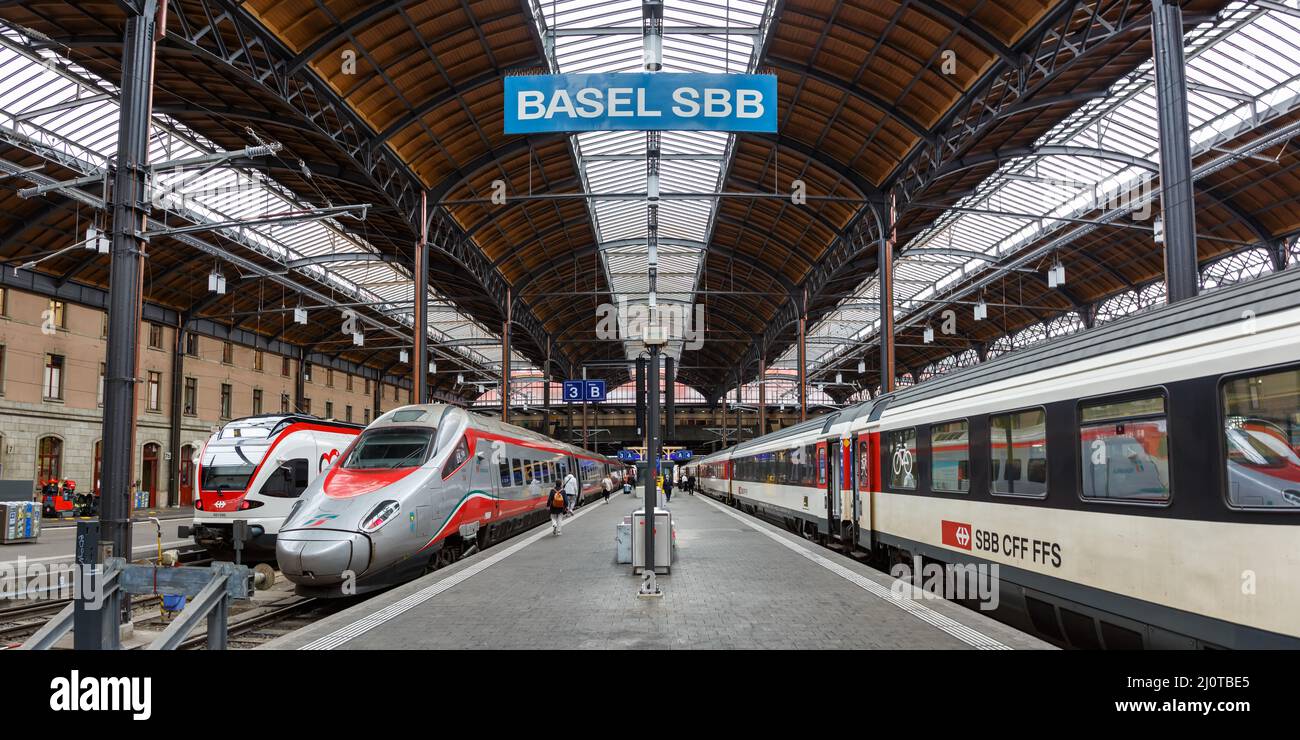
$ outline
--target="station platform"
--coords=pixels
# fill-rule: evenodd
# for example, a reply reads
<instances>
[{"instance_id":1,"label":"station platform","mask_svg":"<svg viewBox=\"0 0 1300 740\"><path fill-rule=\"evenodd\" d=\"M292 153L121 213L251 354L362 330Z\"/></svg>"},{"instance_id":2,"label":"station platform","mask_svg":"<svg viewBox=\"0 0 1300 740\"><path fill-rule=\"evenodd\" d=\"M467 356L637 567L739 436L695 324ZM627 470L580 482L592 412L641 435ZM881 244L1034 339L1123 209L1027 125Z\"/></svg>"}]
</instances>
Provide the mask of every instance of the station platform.
<instances>
[{"instance_id":1,"label":"station platform","mask_svg":"<svg viewBox=\"0 0 1300 740\"><path fill-rule=\"evenodd\" d=\"M134 523L147 522L152 518L156 518L162 521L193 518L194 510L191 505L173 507L161 507L149 509L133 509L131 516ZM44 529L66 527L75 527L79 521L96 521L99 517L65 516L58 518L45 518L42 525Z\"/></svg>"},{"instance_id":2,"label":"station platform","mask_svg":"<svg viewBox=\"0 0 1300 740\"><path fill-rule=\"evenodd\" d=\"M671 505L679 543L671 575L658 576L663 598L637 599L640 579L628 565L615 563L614 525L640 505L640 498L617 493L608 504L592 501L565 523L561 537L554 537L549 526L538 528L264 645L261 649L628 649L1054 649L1050 645L956 604L939 600L922 601L893 595L889 576L701 496L674 496Z\"/></svg>"}]
</instances>

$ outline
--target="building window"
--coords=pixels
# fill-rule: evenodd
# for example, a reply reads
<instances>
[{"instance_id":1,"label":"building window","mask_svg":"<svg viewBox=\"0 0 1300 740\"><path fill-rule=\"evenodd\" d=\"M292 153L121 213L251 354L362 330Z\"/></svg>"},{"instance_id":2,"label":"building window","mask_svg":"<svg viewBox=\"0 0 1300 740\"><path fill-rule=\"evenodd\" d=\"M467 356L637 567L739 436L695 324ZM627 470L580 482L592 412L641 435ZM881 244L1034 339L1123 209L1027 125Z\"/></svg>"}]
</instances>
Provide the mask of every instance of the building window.
<instances>
[{"instance_id":1,"label":"building window","mask_svg":"<svg viewBox=\"0 0 1300 740\"><path fill-rule=\"evenodd\" d=\"M334 369L327 369L327 379L326 383L327 387L332 388L334 387Z\"/></svg>"},{"instance_id":2,"label":"building window","mask_svg":"<svg viewBox=\"0 0 1300 740\"><path fill-rule=\"evenodd\" d=\"M398 386L394 386L394 402L400 402L400 389Z\"/></svg>"},{"instance_id":3,"label":"building window","mask_svg":"<svg viewBox=\"0 0 1300 740\"><path fill-rule=\"evenodd\" d=\"M186 377L184 381L183 402L183 413L188 416L197 416L197 379L192 377Z\"/></svg>"},{"instance_id":4,"label":"building window","mask_svg":"<svg viewBox=\"0 0 1300 740\"><path fill-rule=\"evenodd\" d=\"M101 314L101 338L106 338L108 334L108 315L106 311Z\"/></svg>"},{"instance_id":5,"label":"building window","mask_svg":"<svg viewBox=\"0 0 1300 740\"><path fill-rule=\"evenodd\" d=\"M191 333L185 335L185 353L191 357L199 357L199 338L197 334Z\"/></svg>"},{"instance_id":6,"label":"building window","mask_svg":"<svg viewBox=\"0 0 1300 740\"><path fill-rule=\"evenodd\" d=\"M1045 413L1043 409L1033 409L1019 412L990 416L991 441L990 490L996 495L1045 496L1047 491L1047 471Z\"/></svg>"},{"instance_id":7,"label":"building window","mask_svg":"<svg viewBox=\"0 0 1300 740\"><path fill-rule=\"evenodd\" d=\"M354 376L350 373L346 373L346 387L347 391L352 392L354 389Z\"/></svg>"},{"instance_id":8,"label":"building window","mask_svg":"<svg viewBox=\"0 0 1300 740\"><path fill-rule=\"evenodd\" d=\"M370 380L368 377L364 379L364 392L368 395L371 391L371 385Z\"/></svg>"},{"instance_id":9,"label":"building window","mask_svg":"<svg viewBox=\"0 0 1300 740\"><path fill-rule=\"evenodd\" d=\"M915 475L916 459L916 432L914 428L889 432L887 436L887 448L889 456L890 485L894 488L905 489L915 489L917 484Z\"/></svg>"},{"instance_id":10,"label":"building window","mask_svg":"<svg viewBox=\"0 0 1300 740\"><path fill-rule=\"evenodd\" d=\"M290 397L288 393L282 393L280 397L280 412L286 414L290 413Z\"/></svg>"},{"instance_id":11,"label":"building window","mask_svg":"<svg viewBox=\"0 0 1300 740\"><path fill-rule=\"evenodd\" d=\"M97 392L97 405L103 407L104 399L106 368L106 364L102 362L99 365L99 370Z\"/></svg>"},{"instance_id":12,"label":"building window","mask_svg":"<svg viewBox=\"0 0 1300 740\"><path fill-rule=\"evenodd\" d=\"M328 400L325 404L325 418L333 418L333 402Z\"/></svg>"},{"instance_id":13,"label":"building window","mask_svg":"<svg viewBox=\"0 0 1300 740\"><path fill-rule=\"evenodd\" d=\"M147 378L147 392L146 405L147 410L156 412L160 410L161 380L161 373L156 371L149 371Z\"/></svg>"},{"instance_id":14,"label":"building window","mask_svg":"<svg viewBox=\"0 0 1300 740\"><path fill-rule=\"evenodd\" d=\"M43 317L49 324L60 329L66 329L66 302L52 299L49 302L48 314Z\"/></svg>"},{"instance_id":15,"label":"building window","mask_svg":"<svg viewBox=\"0 0 1300 740\"><path fill-rule=\"evenodd\" d=\"M232 385L224 383L221 385L220 406L220 417L224 419L231 419L232 411Z\"/></svg>"},{"instance_id":16,"label":"building window","mask_svg":"<svg viewBox=\"0 0 1300 740\"><path fill-rule=\"evenodd\" d=\"M1092 402L1080 406L1080 431L1082 495L1088 499L1137 501L1147 503L1166 503L1170 498L1169 455L1165 400L1162 394L1129 400Z\"/></svg>"},{"instance_id":17,"label":"building window","mask_svg":"<svg viewBox=\"0 0 1300 740\"><path fill-rule=\"evenodd\" d=\"M311 363L303 361L301 365L304 382L312 383L312 373L313 367Z\"/></svg>"},{"instance_id":18,"label":"building window","mask_svg":"<svg viewBox=\"0 0 1300 740\"><path fill-rule=\"evenodd\" d=\"M0 396L3 396L4 392L5 362L5 346L0 344Z\"/></svg>"},{"instance_id":19,"label":"building window","mask_svg":"<svg viewBox=\"0 0 1300 740\"><path fill-rule=\"evenodd\" d=\"M1300 492L1297 488L1295 471L1300 470L1300 457L1296 452L1300 437L1300 369L1289 369L1225 381L1221 389L1224 424L1228 503L1233 507L1300 510Z\"/></svg>"},{"instance_id":20,"label":"building window","mask_svg":"<svg viewBox=\"0 0 1300 740\"><path fill-rule=\"evenodd\" d=\"M966 492L970 491L968 421L963 420L931 426L931 487L932 491L953 492Z\"/></svg>"},{"instance_id":21,"label":"building window","mask_svg":"<svg viewBox=\"0 0 1300 740\"><path fill-rule=\"evenodd\" d=\"M39 483L61 479L62 448L63 444L60 438L52 436L46 436L38 440L37 473Z\"/></svg>"},{"instance_id":22,"label":"building window","mask_svg":"<svg viewBox=\"0 0 1300 740\"><path fill-rule=\"evenodd\" d=\"M252 415L259 415L263 413L263 393L262 389L254 389L252 392Z\"/></svg>"},{"instance_id":23,"label":"building window","mask_svg":"<svg viewBox=\"0 0 1300 740\"><path fill-rule=\"evenodd\" d=\"M345 408L345 420L350 423L353 421L353 406L348 404Z\"/></svg>"},{"instance_id":24,"label":"building window","mask_svg":"<svg viewBox=\"0 0 1300 740\"><path fill-rule=\"evenodd\" d=\"M228 342L223 342L222 357L222 363L228 365L233 364L233 343L226 341Z\"/></svg>"},{"instance_id":25,"label":"building window","mask_svg":"<svg viewBox=\"0 0 1300 740\"><path fill-rule=\"evenodd\" d=\"M163 349L163 328L160 324L149 323L148 346L151 348Z\"/></svg>"},{"instance_id":26,"label":"building window","mask_svg":"<svg viewBox=\"0 0 1300 740\"><path fill-rule=\"evenodd\" d=\"M45 354L45 367L43 387L43 395L46 400L63 400L63 382L64 360L63 355Z\"/></svg>"},{"instance_id":27,"label":"building window","mask_svg":"<svg viewBox=\"0 0 1300 740\"><path fill-rule=\"evenodd\" d=\"M263 351L259 349L260 350L255 350L254 359L254 370L258 372L264 372L264 355Z\"/></svg>"},{"instance_id":28,"label":"building window","mask_svg":"<svg viewBox=\"0 0 1300 740\"><path fill-rule=\"evenodd\" d=\"M286 378L289 377L289 357L280 357L280 375Z\"/></svg>"},{"instance_id":29,"label":"building window","mask_svg":"<svg viewBox=\"0 0 1300 740\"><path fill-rule=\"evenodd\" d=\"M363 408L363 422L367 425L370 423L371 413L369 408Z\"/></svg>"},{"instance_id":30,"label":"building window","mask_svg":"<svg viewBox=\"0 0 1300 740\"><path fill-rule=\"evenodd\" d=\"M301 401L301 412L310 415L311 413L311 398L304 397Z\"/></svg>"}]
</instances>

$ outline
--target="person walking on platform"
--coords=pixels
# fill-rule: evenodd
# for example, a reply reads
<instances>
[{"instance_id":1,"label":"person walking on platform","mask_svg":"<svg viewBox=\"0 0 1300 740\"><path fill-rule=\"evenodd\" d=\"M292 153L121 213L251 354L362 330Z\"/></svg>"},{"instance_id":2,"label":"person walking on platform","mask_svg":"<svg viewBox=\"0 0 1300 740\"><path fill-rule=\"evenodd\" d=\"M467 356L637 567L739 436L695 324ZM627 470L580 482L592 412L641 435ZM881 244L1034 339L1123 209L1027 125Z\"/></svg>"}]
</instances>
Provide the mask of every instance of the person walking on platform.
<instances>
[{"instance_id":1,"label":"person walking on platform","mask_svg":"<svg viewBox=\"0 0 1300 740\"><path fill-rule=\"evenodd\" d=\"M613 481L610 475L608 474L602 479L602 492L604 503L608 505L610 495L614 487Z\"/></svg>"},{"instance_id":2,"label":"person walking on platform","mask_svg":"<svg viewBox=\"0 0 1300 740\"><path fill-rule=\"evenodd\" d=\"M567 515L567 498L561 483L556 482L549 493L547 503L554 536L561 536L563 518Z\"/></svg>"},{"instance_id":3,"label":"person walking on platform","mask_svg":"<svg viewBox=\"0 0 1300 740\"><path fill-rule=\"evenodd\" d=\"M563 481L563 496L566 506L566 516L573 516L578 494L578 483L575 475L570 471L566 475Z\"/></svg>"},{"instance_id":4,"label":"person walking on platform","mask_svg":"<svg viewBox=\"0 0 1300 740\"><path fill-rule=\"evenodd\" d=\"M673 487L672 474L663 475L663 487L665 499L665 504L670 503Z\"/></svg>"}]
</instances>

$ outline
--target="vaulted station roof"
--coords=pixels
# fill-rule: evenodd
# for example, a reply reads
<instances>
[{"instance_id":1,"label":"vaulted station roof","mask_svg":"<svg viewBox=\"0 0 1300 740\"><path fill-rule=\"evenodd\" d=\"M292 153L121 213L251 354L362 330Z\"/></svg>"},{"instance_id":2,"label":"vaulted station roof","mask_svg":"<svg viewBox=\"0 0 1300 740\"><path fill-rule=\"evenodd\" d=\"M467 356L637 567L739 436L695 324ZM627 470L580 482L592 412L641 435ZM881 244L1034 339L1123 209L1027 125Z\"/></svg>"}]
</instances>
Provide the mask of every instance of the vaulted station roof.
<instances>
[{"instance_id":1,"label":"vaulted station roof","mask_svg":"<svg viewBox=\"0 0 1300 740\"><path fill-rule=\"evenodd\" d=\"M701 349L680 348L682 379L711 397L756 373L760 356L777 364L794 340L799 315L807 312L817 370L854 373L877 315L867 307L890 194L897 198L900 260L899 315L903 331L920 331L919 302L1016 294L1016 306L965 333L980 343L1144 285L1162 272L1159 251L1132 221L1094 225L1042 254L1065 262L1069 291L1046 288L1038 260L1009 266L1100 213L1075 202L1079 184L1151 173L1150 3L1109 0L700 0L665 2L666 68L771 72L779 79L780 134L664 134L664 191L744 195L667 201L661 214L661 297L704 303L708 333ZM387 3L346 0L170 0L166 34L159 44L154 110L214 148L235 149L265 140L285 145L277 157L230 163L238 171L262 173L301 207L371 203L365 221L337 218L337 237L304 233L303 255L371 250L378 258L330 267L375 295L410 271L422 191L433 211L432 295L457 307L433 326L475 326L463 346L499 337L508 307L515 320L514 350L536 366L555 358L557 374L588 361L625 359L626 346L596 339L597 305L644 296L644 203L595 198L518 196L639 191L644 187L644 135L505 136L501 82L507 75L543 71L612 71L640 69L640 3L585 0L411 0ZM1300 227L1290 149L1278 145L1209 166L1218 157L1268 135L1284 143L1292 117L1286 111L1200 141L1197 221L1202 259L1289 235ZM1254 97L1287 84L1299 31L1290 13L1223 0L1184 1L1192 76L1209 90L1194 108L1194 126L1214 126L1235 104L1222 88ZM0 8L23 41L70 59L111 86L119 80L124 11L115 2L31 2ZM247 292L199 305L192 288L162 283L156 298L215 319L258 306ZM1276 49L1260 58L1256 87L1241 88L1232 72L1233 46ZM963 347L900 343L900 366L923 366ZM1043 215L1048 207L1073 214L1034 234L1023 217L992 215L990 210ZM181 245L173 269L205 274L212 255ZM349 352L357 360L401 369L395 353ZM1138 164L1079 152L1083 144L1143 160ZM102 284L106 261L69 279ZM29 233L7 251L14 258L41 242ZM487 368L501 359L484 346L474 361ZM797 179L810 197L800 206L788 197ZM304 343L331 341L304 331L285 336ZM376 319L404 312L375 307ZM616 382L627 370L601 368ZM505 204L490 202L504 184Z\"/></svg>"}]
</instances>

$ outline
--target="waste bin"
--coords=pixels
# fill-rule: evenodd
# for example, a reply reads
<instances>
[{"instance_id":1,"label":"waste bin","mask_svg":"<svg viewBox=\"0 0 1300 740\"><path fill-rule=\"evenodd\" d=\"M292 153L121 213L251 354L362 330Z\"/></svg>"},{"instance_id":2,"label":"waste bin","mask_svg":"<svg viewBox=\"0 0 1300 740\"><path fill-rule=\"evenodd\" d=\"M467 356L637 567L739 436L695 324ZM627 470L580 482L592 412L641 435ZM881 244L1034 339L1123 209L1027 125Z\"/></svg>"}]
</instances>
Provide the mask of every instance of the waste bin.
<instances>
[{"instance_id":1,"label":"waste bin","mask_svg":"<svg viewBox=\"0 0 1300 740\"><path fill-rule=\"evenodd\" d=\"M670 572L672 560L674 539L672 529L671 514L667 509L654 508L655 522L654 540L655 550L655 563L654 570L656 574L666 574ZM632 512L632 561L634 573L640 573L644 570L645 538L645 508Z\"/></svg>"},{"instance_id":2,"label":"waste bin","mask_svg":"<svg viewBox=\"0 0 1300 740\"><path fill-rule=\"evenodd\" d=\"M630 515L616 525L615 541L616 547L616 563L621 564L629 564L633 562L632 555L633 538L632 533L632 521Z\"/></svg>"}]
</instances>

